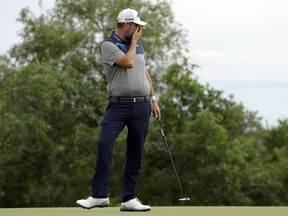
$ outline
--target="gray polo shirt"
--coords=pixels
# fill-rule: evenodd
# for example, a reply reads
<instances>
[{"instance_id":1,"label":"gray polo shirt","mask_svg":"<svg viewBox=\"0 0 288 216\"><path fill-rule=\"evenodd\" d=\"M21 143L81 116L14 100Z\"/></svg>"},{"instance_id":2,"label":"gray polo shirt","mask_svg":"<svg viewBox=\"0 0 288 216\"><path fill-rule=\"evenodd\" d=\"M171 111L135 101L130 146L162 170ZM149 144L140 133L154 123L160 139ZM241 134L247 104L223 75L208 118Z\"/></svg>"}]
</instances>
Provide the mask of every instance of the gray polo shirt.
<instances>
[{"instance_id":1,"label":"gray polo shirt","mask_svg":"<svg viewBox=\"0 0 288 216\"><path fill-rule=\"evenodd\" d=\"M116 64L116 62L120 56L124 54L129 50L130 44L120 38L113 32L110 38L101 44L101 54L105 72L107 80L107 91L110 96L145 96L150 95L150 85L146 75L146 61L142 45L138 40L136 51L136 56L133 68L124 68Z\"/></svg>"}]
</instances>

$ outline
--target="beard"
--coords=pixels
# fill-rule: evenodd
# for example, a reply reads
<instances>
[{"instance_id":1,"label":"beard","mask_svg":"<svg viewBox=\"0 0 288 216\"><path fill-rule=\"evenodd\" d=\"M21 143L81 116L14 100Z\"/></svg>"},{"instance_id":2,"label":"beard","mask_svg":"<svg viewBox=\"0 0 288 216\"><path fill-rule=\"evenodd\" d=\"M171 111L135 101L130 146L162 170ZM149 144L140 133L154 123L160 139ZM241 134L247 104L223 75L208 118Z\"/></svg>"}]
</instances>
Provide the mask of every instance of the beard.
<instances>
[{"instance_id":1,"label":"beard","mask_svg":"<svg viewBox=\"0 0 288 216\"><path fill-rule=\"evenodd\" d=\"M131 30L127 30L125 34L125 40L127 41L131 41L132 37L134 33L134 32L129 31Z\"/></svg>"}]
</instances>

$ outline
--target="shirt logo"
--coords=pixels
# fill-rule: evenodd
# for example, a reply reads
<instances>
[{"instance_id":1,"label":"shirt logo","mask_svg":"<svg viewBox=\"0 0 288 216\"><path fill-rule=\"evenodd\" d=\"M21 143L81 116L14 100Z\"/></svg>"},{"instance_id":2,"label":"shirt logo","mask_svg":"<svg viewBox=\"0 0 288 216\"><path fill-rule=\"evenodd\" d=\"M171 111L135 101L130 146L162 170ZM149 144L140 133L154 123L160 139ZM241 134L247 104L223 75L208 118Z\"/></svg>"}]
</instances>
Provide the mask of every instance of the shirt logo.
<instances>
[{"instance_id":1,"label":"shirt logo","mask_svg":"<svg viewBox=\"0 0 288 216\"><path fill-rule=\"evenodd\" d=\"M120 43L116 43L117 46L124 46L122 47L126 46Z\"/></svg>"}]
</instances>

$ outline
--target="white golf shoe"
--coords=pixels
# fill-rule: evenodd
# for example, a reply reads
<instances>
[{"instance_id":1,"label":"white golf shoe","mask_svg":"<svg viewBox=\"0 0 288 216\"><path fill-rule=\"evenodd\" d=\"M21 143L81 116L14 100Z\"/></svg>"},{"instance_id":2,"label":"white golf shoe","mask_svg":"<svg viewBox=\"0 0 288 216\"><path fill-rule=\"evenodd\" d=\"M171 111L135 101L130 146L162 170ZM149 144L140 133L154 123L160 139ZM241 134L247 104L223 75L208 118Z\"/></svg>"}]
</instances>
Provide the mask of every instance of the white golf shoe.
<instances>
[{"instance_id":1,"label":"white golf shoe","mask_svg":"<svg viewBox=\"0 0 288 216\"><path fill-rule=\"evenodd\" d=\"M86 199L77 200L76 203L79 207L81 207L85 209L89 209L97 207L101 208L106 207L108 207L110 204L109 198L94 198L91 196L90 196Z\"/></svg>"},{"instance_id":2,"label":"white golf shoe","mask_svg":"<svg viewBox=\"0 0 288 216\"><path fill-rule=\"evenodd\" d=\"M121 211L150 211L151 209L151 207L150 206L141 204L141 203L137 198L133 198L135 199L132 199L128 201L121 204L120 212Z\"/></svg>"}]
</instances>

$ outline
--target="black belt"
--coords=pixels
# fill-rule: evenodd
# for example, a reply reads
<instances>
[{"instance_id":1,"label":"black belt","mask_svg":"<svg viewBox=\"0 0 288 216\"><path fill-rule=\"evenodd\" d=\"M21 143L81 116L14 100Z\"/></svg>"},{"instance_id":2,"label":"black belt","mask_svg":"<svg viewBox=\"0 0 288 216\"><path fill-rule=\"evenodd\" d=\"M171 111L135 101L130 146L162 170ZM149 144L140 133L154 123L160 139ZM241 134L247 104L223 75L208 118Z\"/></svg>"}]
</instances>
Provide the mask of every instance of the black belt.
<instances>
[{"instance_id":1,"label":"black belt","mask_svg":"<svg viewBox=\"0 0 288 216\"><path fill-rule=\"evenodd\" d=\"M130 97L114 96L110 96L110 101L128 102L137 103L137 102L141 102L150 101L150 96L144 96L134 97Z\"/></svg>"}]
</instances>

